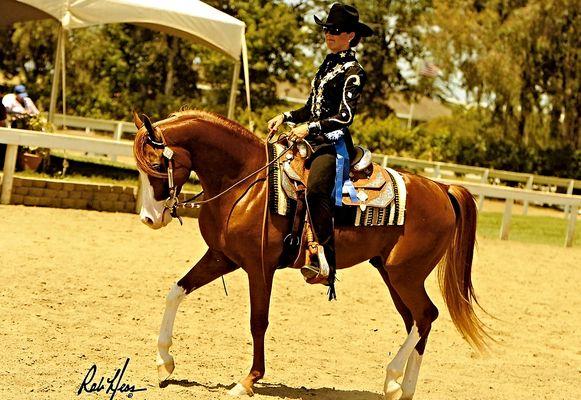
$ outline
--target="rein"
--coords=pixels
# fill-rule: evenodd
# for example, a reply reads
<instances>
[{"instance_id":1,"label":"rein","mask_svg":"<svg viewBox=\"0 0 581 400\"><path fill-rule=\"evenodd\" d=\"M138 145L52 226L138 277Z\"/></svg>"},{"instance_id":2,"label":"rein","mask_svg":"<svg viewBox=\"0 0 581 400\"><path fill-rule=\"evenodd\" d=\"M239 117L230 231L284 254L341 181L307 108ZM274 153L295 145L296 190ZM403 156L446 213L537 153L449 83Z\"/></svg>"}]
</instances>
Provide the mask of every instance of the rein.
<instances>
[{"instance_id":1,"label":"rein","mask_svg":"<svg viewBox=\"0 0 581 400\"><path fill-rule=\"evenodd\" d=\"M173 157L174 153L165 143L154 142L154 145L159 146L163 146L163 151L162 155L168 160L168 183L170 196L165 200L164 207L169 210L171 216L178 219L181 225L183 224L182 220L177 211L178 208L197 208L204 204L215 200L220 197L251 177L266 169L285 155L288 151L292 149L292 145L286 149L277 157L262 167L236 182L232 185L218 194L210 198L199 201L192 201L204 194L203 191L189 199L182 201L184 202L179 201L173 175L174 163ZM273 143L277 143L284 139L284 136L283 136ZM269 143L270 134L265 143L266 147Z\"/></svg>"}]
</instances>

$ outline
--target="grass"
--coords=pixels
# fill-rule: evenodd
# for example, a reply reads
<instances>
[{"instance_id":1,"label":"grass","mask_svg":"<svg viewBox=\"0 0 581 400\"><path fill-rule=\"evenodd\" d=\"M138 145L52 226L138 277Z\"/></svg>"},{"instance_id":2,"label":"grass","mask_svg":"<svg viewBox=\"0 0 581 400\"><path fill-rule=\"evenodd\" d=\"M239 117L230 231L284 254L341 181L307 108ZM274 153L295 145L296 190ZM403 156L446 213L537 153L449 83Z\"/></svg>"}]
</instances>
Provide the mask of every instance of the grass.
<instances>
[{"instance_id":1,"label":"grass","mask_svg":"<svg viewBox=\"0 0 581 400\"><path fill-rule=\"evenodd\" d=\"M547 244L551 245L564 246L568 221L562 217L538 216L525 216L512 214L509 236L509 240L530 243ZM494 239L498 239L500 235L500 230L502 219L502 213L488 212L479 213L477 230L479 237ZM577 234L574 239L573 246L581 246L581 235Z\"/></svg>"}]
</instances>

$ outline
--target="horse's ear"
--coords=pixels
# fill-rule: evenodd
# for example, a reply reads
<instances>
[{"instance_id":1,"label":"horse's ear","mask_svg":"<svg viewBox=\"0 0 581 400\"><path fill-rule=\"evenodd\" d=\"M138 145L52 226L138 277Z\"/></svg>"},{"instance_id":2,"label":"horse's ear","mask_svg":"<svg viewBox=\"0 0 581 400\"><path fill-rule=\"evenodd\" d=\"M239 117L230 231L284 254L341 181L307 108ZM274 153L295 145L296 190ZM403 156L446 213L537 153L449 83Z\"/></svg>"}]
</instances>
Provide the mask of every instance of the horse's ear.
<instances>
[{"instance_id":1,"label":"horse's ear","mask_svg":"<svg viewBox=\"0 0 581 400\"><path fill-rule=\"evenodd\" d=\"M154 129L152 125L151 121L147 115L143 114L142 113L141 117L146 128L148 133L149 139L154 143L159 143L162 141L157 138L157 137Z\"/></svg>"},{"instance_id":2,"label":"horse's ear","mask_svg":"<svg viewBox=\"0 0 581 400\"><path fill-rule=\"evenodd\" d=\"M133 121L137 129L141 129L142 125L143 127L143 122L140 118L136 111L134 109L133 111Z\"/></svg>"}]
</instances>

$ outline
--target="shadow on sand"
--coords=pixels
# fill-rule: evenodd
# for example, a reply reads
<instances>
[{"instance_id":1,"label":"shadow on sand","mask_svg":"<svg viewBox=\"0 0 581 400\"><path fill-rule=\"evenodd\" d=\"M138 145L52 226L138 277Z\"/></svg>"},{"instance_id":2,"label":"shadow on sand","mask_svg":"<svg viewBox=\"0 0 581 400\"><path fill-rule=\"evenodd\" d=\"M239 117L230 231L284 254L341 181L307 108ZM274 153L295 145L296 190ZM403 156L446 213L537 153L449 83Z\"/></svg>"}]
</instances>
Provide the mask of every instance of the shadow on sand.
<instances>
[{"instance_id":1,"label":"shadow on sand","mask_svg":"<svg viewBox=\"0 0 581 400\"><path fill-rule=\"evenodd\" d=\"M254 387L255 394L277 398L301 399L340 400L382 400L383 396L377 393L367 391L355 390L343 390L331 388L319 388L311 389L304 387L297 388L291 387L281 384L259 383ZM172 385L176 385L184 387L203 387L210 391L223 390L230 390L235 384L226 385L222 384L210 385L202 384L194 381L184 380L174 380L170 379L159 385L163 388Z\"/></svg>"}]
</instances>

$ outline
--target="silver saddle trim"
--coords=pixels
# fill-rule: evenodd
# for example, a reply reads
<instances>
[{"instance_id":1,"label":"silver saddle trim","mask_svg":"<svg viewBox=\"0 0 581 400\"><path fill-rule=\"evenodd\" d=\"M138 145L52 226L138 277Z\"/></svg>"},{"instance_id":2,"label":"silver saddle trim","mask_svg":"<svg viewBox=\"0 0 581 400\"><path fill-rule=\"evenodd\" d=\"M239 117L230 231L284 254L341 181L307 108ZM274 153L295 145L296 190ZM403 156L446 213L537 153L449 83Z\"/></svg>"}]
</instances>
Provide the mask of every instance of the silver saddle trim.
<instances>
[{"instance_id":1,"label":"silver saddle trim","mask_svg":"<svg viewBox=\"0 0 581 400\"><path fill-rule=\"evenodd\" d=\"M363 148L364 152L364 154L362 158L351 168L357 171L361 171L365 169L371 165L372 161L372 153L367 149L360 146L359 147Z\"/></svg>"}]
</instances>

